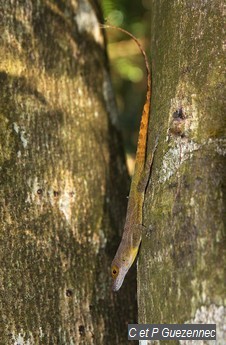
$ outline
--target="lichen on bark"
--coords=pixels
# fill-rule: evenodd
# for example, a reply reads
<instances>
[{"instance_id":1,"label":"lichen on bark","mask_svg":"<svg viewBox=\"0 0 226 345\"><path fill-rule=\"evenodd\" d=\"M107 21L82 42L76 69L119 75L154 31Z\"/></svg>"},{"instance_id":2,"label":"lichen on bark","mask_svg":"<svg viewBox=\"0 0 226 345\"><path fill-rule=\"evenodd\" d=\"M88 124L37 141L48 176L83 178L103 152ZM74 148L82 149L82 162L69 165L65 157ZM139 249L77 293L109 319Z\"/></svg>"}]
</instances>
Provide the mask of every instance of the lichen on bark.
<instances>
[{"instance_id":1,"label":"lichen on bark","mask_svg":"<svg viewBox=\"0 0 226 345\"><path fill-rule=\"evenodd\" d=\"M114 344L125 344L127 319L135 320L135 290L127 285L122 295L117 297L111 294L109 269L117 241L115 233L120 233L120 225L125 214L125 196L127 192L127 176L118 133L110 119L108 100L104 96L107 72L103 34L98 25L100 15L97 3L86 1L19 1L1 2L0 21L0 87L1 91L0 108L0 169L1 175L0 206L0 255L1 259L0 276L1 293L0 298L0 344L22 343L31 344ZM134 288L134 277L129 281Z\"/></svg>"},{"instance_id":2,"label":"lichen on bark","mask_svg":"<svg viewBox=\"0 0 226 345\"><path fill-rule=\"evenodd\" d=\"M144 213L146 230L143 235L138 267L138 289L139 323L175 323L194 322L197 314L204 310L202 322L216 321L219 335L217 344L223 344L222 325L223 325L224 289L223 269L226 261L222 256L225 240L225 155L225 137L226 129L223 111L224 94L222 69L224 65L222 13L223 1L208 2L201 1L151 1L152 25L151 33L152 37L151 46L153 81L149 150L153 147L154 137L160 133L159 143L145 200Z\"/></svg>"}]
</instances>

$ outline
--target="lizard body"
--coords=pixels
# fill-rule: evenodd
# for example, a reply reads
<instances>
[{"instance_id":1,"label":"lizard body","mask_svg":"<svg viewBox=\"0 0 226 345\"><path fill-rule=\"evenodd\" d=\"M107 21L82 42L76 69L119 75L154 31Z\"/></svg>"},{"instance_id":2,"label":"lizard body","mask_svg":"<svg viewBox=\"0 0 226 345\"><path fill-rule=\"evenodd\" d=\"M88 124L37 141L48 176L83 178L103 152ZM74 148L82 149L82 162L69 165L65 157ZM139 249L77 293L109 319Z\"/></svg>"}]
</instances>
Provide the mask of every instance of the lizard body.
<instances>
[{"instance_id":1,"label":"lizard body","mask_svg":"<svg viewBox=\"0 0 226 345\"><path fill-rule=\"evenodd\" d=\"M150 108L151 94L151 74L146 54L138 40L129 32L121 28L109 25L101 25L102 28L111 28L119 30L127 34L135 41L144 57L147 73L147 87L146 100L143 109L140 125L137 148L136 154L134 174L132 178L128 202L126 218L124 229L121 241L111 266L111 272L113 280L113 287L112 285L113 292L119 290L129 269L137 256L141 239L143 225L143 215L142 217L143 210L144 194L146 185L142 188L138 188L141 179L145 169L146 150L148 129L148 124Z\"/></svg>"}]
</instances>

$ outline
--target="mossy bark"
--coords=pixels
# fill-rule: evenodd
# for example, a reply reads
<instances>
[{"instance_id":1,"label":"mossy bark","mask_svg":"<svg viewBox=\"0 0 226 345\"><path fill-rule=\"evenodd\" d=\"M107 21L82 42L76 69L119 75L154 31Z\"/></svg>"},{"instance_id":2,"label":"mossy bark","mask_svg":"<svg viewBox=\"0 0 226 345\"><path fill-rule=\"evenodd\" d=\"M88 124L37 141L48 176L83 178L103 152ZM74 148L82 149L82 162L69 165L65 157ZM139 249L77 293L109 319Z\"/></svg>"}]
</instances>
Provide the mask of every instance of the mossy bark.
<instances>
[{"instance_id":1,"label":"mossy bark","mask_svg":"<svg viewBox=\"0 0 226 345\"><path fill-rule=\"evenodd\" d=\"M147 190L144 210L146 231L143 235L138 267L138 303L140 323L171 323L200 322L217 324L217 344L223 344L223 334L225 287L223 270L225 266L225 223L226 207L225 202L226 160L225 139L226 129L223 108L224 83L223 74L224 59L223 46L223 0L209 1L182 1L152 0L151 5L151 52L153 76L152 109L151 113L149 151L153 148L155 138L159 133L159 142L153 166L151 180Z\"/></svg>"},{"instance_id":2,"label":"mossy bark","mask_svg":"<svg viewBox=\"0 0 226 345\"><path fill-rule=\"evenodd\" d=\"M136 321L135 281L132 275L120 295L113 295L110 287L111 283L109 267L118 243L117 232L119 236L125 212L128 179L118 133L114 125L115 113L110 80L106 64L103 34L98 25L99 12L97 4L88 0L70 1L1 1L0 22L0 144L1 148L0 155L0 255L1 259L0 274L0 344L125 344L128 321Z\"/></svg>"}]
</instances>

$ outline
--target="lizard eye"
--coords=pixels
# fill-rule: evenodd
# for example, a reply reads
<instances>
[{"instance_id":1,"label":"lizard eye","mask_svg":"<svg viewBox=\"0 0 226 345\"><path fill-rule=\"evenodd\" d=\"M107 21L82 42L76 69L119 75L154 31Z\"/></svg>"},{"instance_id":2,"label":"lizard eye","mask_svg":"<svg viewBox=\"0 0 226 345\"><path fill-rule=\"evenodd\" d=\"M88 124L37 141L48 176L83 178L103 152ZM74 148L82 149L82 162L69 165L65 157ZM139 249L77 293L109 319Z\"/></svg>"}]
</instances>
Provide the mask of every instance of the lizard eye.
<instances>
[{"instance_id":1,"label":"lizard eye","mask_svg":"<svg viewBox=\"0 0 226 345\"><path fill-rule=\"evenodd\" d=\"M114 265L113 265L111 270L112 278L114 279L118 276L119 270L118 266Z\"/></svg>"}]
</instances>

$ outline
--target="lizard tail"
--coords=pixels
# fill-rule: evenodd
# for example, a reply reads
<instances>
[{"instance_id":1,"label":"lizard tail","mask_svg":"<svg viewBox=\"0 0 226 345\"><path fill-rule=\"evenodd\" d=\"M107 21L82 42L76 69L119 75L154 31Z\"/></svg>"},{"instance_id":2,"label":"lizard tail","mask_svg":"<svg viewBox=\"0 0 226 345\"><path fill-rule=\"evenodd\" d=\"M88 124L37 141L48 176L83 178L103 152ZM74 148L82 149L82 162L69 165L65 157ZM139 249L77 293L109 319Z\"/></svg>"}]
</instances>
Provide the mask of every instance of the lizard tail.
<instances>
[{"instance_id":1,"label":"lizard tail","mask_svg":"<svg viewBox=\"0 0 226 345\"><path fill-rule=\"evenodd\" d=\"M139 133L138 138L138 142L136 154L136 165L135 170L139 171L143 170L145 164L146 148L148 129L149 114L150 110L151 92L151 73L147 56L138 39L132 34L126 30L122 28L111 25L100 24L101 29L102 28L109 28L116 29L122 32L123 32L129 36L135 41L143 56L145 61L145 64L147 72L147 87L146 100L143 109L140 125Z\"/></svg>"},{"instance_id":2,"label":"lizard tail","mask_svg":"<svg viewBox=\"0 0 226 345\"><path fill-rule=\"evenodd\" d=\"M143 169L145 162L146 150L147 140L148 130L148 126L150 107L151 94L150 90L147 90L146 101L144 105L144 106L141 119L140 127L139 131L137 148L136 155L136 164L141 165L141 169Z\"/></svg>"}]
</instances>

